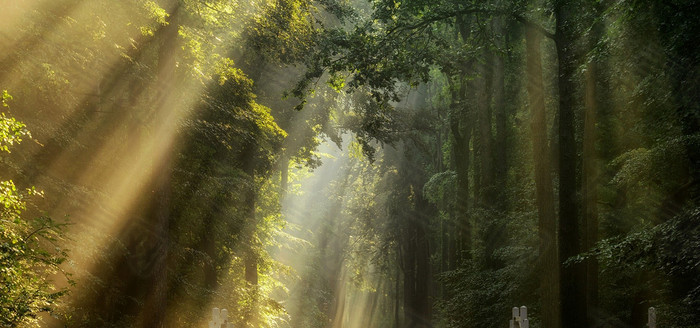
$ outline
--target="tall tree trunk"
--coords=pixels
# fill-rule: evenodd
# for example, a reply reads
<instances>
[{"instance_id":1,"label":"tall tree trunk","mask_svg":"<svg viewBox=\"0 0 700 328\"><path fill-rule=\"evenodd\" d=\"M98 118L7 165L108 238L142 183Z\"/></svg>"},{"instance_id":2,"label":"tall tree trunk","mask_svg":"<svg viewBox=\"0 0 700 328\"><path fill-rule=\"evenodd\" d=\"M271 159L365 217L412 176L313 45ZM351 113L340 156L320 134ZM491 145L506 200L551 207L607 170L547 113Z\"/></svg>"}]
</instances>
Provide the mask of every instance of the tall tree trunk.
<instances>
[{"instance_id":1,"label":"tall tree trunk","mask_svg":"<svg viewBox=\"0 0 700 328\"><path fill-rule=\"evenodd\" d=\"M573 43L575 32L572 15L572 11L576 9L573 5L564 0L555 1L556 29L556 44L559 66L558 78L559 90L559 184L559 252L561 264L560 290L561 304L562 326L568 328L576 328L585 326L586 315L585 286L582 281L585 277L585 267L579 264L564 265L565 261L581 252L581 233L578 220L579 215L576 182L577 145L575 139L575 85L573 79L576 69L575 43Z\"/></svg>"},{"instance_id":2,"label":"tall tree trunk","mask_svg":"<svg viewBox=\"0 0 700 328\"><path fill-rule=\"evenodd\" d=\"M507 157L507 141L508 137L507 120L505 98L505 80L504 57L503 53L498 53L494 55L493 64L493 110L495 118L496 136L494 144L494 183L499 186L503 186L506 180L508 168ZM507 44L504 35L506 29L503 17L497 17L494 23L494 32L499 50L503 51ZM505 210L507 197L497 197L498 207Z\"/></svg>"},{"instance_id":3,"label":"tall tree trunk","mask_svg":"<svg viewBox=\"0 0 700 328\"><path fill-rule=\"evenodd\" d=\"M425 328L432 327L431 321L432 311L430 290L432 279L430 261L430 246L428 232L429 220L432 215L431 205L423 195L422 190L423 182L413 186L413 189L417 191L416 194L414 218L416 222L416 244L417 248L416 261L416 290L415 299L419 322L413 327L420 328Z\"/></svg>"},{"instance_id":4,"label":"tall tree trunk","mask_svg":"<svg viewBox=\"0 0 700 328\"><path fill-rule=\"evenodd\" d=\"M556 244L556 215L555 211L550 159L547 134L547 126L542 75L541 56L541 35L531 27L526 30L527 86L531 115L530 119L533 151L533 159L535 168L536 200L539 218L538 223L539 255L537 268L541 271L540 286L542 317L542 327L547 328L554 328L561 327L559 318L557 285L559 280L559 268Z\"/></svg>"},{"instance_id":5,"label":"tall tree trunk","mask_svg":"<svg viewBox=\"0 0 700 328\"><path fill-rule=\"evenodd\" d=\"M244 268L244 278L246 282L248 302L247 307L244 311L245 315L244 320L251 326L257 327L260 319L258 310L259 302L259 290L258 286L259 278L258 268L259 256L257 249L260 247L255 236L258 226L256 215L256 211L257 193L255 179L255 157L256 150L254 144L247 144L241 154L242 170L246 175L248 180L248 184L244 189L245 223L243 235L245 239L242 252Z\"/></svg>"},{"instance_id":6,"label":"tall tree trunk","mask_svg":"<svg viewBox=\"0 0 700 328\"><path fill-rule=\"evenodd\" d=\"M469 141L471 138L471 125L467 117L468 109L464 101L467 86L465 81L462 78L461 84L456 82L451 85L452 93L451 91L452 98L448 115L450 131L453 137L452 149L454 165L456 173L457 182L454 217L453 241L455 245L451 249L457 256L453 258L454 262L451 268L456 268L456 262L468 258L471 250L471 223L469 219L469 176L470 156Z\"/></svg>"},{"instance_id":7,"label":"tall tree trunk","mask_svg":"<svg viewBox=\"0 0 700 328\"><path fill-rule=\"evenodd\" d=\"M449 221L441 217L440 224L440 273L446 273L449 269L449 245L450 231L448 228ZM445 293L444 283L439 282L439 297L446 300Z\"/></svg>"},{"instance_id":8,"label":"tall tree trunk","mask_svg":"<svg viewBox=\"0 0 700 328\"><path fill-rule=\"evenodd\" d=\"M255 179L255 154L256 152L254 144L247 144L241 154L242 166L242 170L246 175L248 180L248 184L245 188L244 193L244 201L246 221L245 233L244 235L247 243L244 248L244 265L245 269L244 276L246 281L253 287L257 286L258 282L258 260L256 250L256 242L255 233L257 229L256 207L257 195Z\"/></svg>"},{"instance_id":9,"label":"tall tree trunk","mask_svg":"<svg viewBox=\"0 0 700 328\"><path fill-rule=\"evenodd\" d=\"M472 240L472 226L469 211L470 195L469 191L470 149L470 141L472 137L472 109L467 100L474 100L475 85L466 78L466 74L472 71L474 64L469 61L461 64L461 71L456 72L461 76L451 85L452 98L450 107L449 120L450 129L454 139L453 148L455 166L457 178L457 187L455 204L457 229L459 236L459 260L465 261L471 258ZM461 16L456 18L456 25L458 32L458 41L467 42L471 33L469 16Z\"/></svg>"},{"instance_id":10,"label":"tall tree trunk","mask_svg":"<svg viewBox=\"0 0 700 328\"><path fill-rule=\"evenodd\" d=\"M479 125L480 155L480 173L482 190L476 190L482 195L481 200L481 205L491 207L495 197L493 196L494 186L493 154L492 115L491 100L492 82L493 70L492 72L493 60L493 54L489 51L484 51L485 63L479 65L479 69L481 78L478 83L477 104L478 121Z\"/></svg>"},{"instance_id":11,"label":"tall tree trunk","mask_svg":"<svg viewBox=\"0 0 700 328\"><path fill-rule=\"evenodd\" d=\"M404 326L409 327L413 326L416 321L416 318L418 310L415 303L416 293L416 255L417 251L416 238L416 225L413 219L410 217L411 213L404 212L404 214L407 219L403 243L405 247L403 250L404 278L403 284L404 314Z\"/></svg>"},{"instance_id":12,"label":"tall tree trunk","mask_svg":"<svg viewBox=\"0 0 700 328\"><path fill-rule=\"evenodd\" d=\"M255 248L256 248L254 235L257 228L257 223L255 215L256 199L256 192L253 186L254 184L254 173L250 176L251 182L251 186L246 190L245 201L247 221L249 221L246 224L250 225L247 230L249 239L248 244L245 248L244 260L245 268L245 280L252 286L257 286L258 282L258 260Z\"/></svg>"},{"instance_id":13,"label":"tall tree trunk","mask_svg":"<svg viewBox=\"0 0 700 328\"><path fill-rule=\"evenodd\" d=\"M152 229L154 233L153 240L155 244L152 250L154 260L152 276L152 283L146 298L140 327L165 327L168 304L168 262L170 254L170 233L172 181L172 172L174 148L171 144L163 156L153 167L157 175L154 191L155 195L152 206L153 211L148 215L155 221ZM160 38L156 80L158 97L153 104L157 114L161 118L161 122L167 122L173 100L166 90L172 90L177 82L176 69L177 55L173 53L173 49L177 49L180 5L172 2L169 25L163 28Z\"/></svg>"},{"instance_id":14,"label":"tall tree trunk","mask_svg":"<svg viewBox=\"0 0 700 328\"><path fill-rule=\"evenodd\" d=\"M431 327L431 306L429 293L430 289L430 248L426 229L428 216L427 211L428 203L419 191L415 193L413 208L405 213L407 218L407 232L405 242L406 248L404 254L404 305L405 327L425 328ZM410 185L412 190L420 190L414 185Z\"/></svg>"},{"instance_id":15,"label":"tall tree trunk","mask_svg":"<svg viewBox=\"0 0 700 328\"><path fill-rule=\"evenodd\" d=\"M152 204L153 212L149 214L155 219L155 225L153 229L154 236L153 237L154 246L150 251L155 253L151 255L154 259L153 270L152 275L149 279L151 283L150 290L146 299L140 327L164 327L167 314L168 292L168 263L170 243L170 218L171 196L171 156L166 156L162 165L159 165L158 176L156 182L154 204Z\"/></svg>"},{"instance_id":16,"label":"tall tree trunk","mask_svg":"<svg viewBox=\"0 0 700 328\"><path fill-rule=\"evenodd\" d=\"M455 221L457 226L455 230L456 237L459 237L459 243L455 248L459 250L458 255L458 259L465 259L469 258L472 243L471 238L471 223L469 219L469 174L470 158L469 141L471 133L471 127L466 119L461 119L466 109L457 101L453 101L453 107L450 114L450 124L451 130L454 140L453 145L453 149L457 180L457 187L455 205Z\"/></svg>"},{"instance_id":17,"label":"tall tree trunk","mask_svg":"<svg viewBox=\"0 0 700 328\"><path fill-rule=\"evenodd\" d=\"M281 157L279 166L280 172L280 202L288 192L289 168L289 164L290 160L288 155L284 154Z\"/></svg>"},{"instance_id":18,"label":"tall tree trunk","mask_svg":"<svg viewBox=\"0 0 700 328\"><path fill-rule=\"evenodd\" d=\"M478 123L478 116L476 112L477 106L472 107L474 108L469 108L469 116L466 120L477 123L472 128L471 149L474 149L470 153L472 185L471 202L472 209L477 209L483 203L482 199L483 195L483 188L482 183L483 177L481 168L482 162L480 159L482 148L482 143ZM474 224L473 231L477 232L479 227L479 222L472 220ZM464 99L467 101L474 99L470 97ZM469 89L476 85L472 84ZM468 147L471 145L467 142Z\"/></svg>"},{"instance_id":19,"label":"tall tree trunk","mask_svg":"<svg viewBox=\"0 0 700 328\"><path fill-rule=\"evenodd\" d=\"M481 230L483 234L486 266L491 269L499 269L505 264L495 256L496 250L505 245L505 228L498 219L499 204L497 200L496 173L497 168L496 159L496 152L492 126L492 99L495 95L494 85L498 86L499 106L503 106L503 80L502 61L499 55L489 51L484 51L485 63L480 67L481 77L478 99L478 116L481 145L480 159L481 177L481 207L487 210L484 215ZM496 70L496 61L500 61L500 71ZM500 81L498 85L494 80L495 74Z\"/></svg>"},{"instance_id":20,"label":"tall tree trunk","mask_svg":"<svg viewBox=\"0 0 700 328\"><path fill-rule=\"evenodd\" d=\"M585 75L586 88L585 93L585 104L583 135L582 172L582 190L581 194L584 198L583 215L584 237L584 249L589 250L594 246L598 239L597 183L598 178L597 161L598 156L595 148L596 140L596 128L598 107L597 92L597 56L593 55L587 64ZM595 326L596 316L593 312L598 307L598 264L596 258L588 258L586 262L586 297L588 312L587 316L588 320L587 327ZM597 43L602 36L602 23L597 17L592 29L589 50L594 51Z\"/></svg>"},{"instance_id":21,"label":"tall tree trunk","mask_svg":"<svg viewBox=\"0 0 700 328\"><path fill-rule=\"evenodd\" d=\"M397 265L395 280L395 286L394 290L395 294L394 312L394 327L397 328L401 327L400 314L400 307L401 295L400 291L401 273L400 269L402 261L401 257L402 255L400 250L400 246L397 242L396 252L397 250L397 261L399 265Z\"/></svg>"},{"instance_id":22,"label":"tall tree trunk","mask_svg":"<svg viewBox=\"0 0 700 328\"><path fill-rule=\"evenodd\" d=\"M458 226L454 223L458 221L457 220L456 210L452 209L449 214L449 220L448 225L449 229L448 244L448 254L447 271L450 271L456 269L460 258L459 249L459 233ZM449 292L447 292L445 296L449 296Z\"/></svg>"}]
</instances>

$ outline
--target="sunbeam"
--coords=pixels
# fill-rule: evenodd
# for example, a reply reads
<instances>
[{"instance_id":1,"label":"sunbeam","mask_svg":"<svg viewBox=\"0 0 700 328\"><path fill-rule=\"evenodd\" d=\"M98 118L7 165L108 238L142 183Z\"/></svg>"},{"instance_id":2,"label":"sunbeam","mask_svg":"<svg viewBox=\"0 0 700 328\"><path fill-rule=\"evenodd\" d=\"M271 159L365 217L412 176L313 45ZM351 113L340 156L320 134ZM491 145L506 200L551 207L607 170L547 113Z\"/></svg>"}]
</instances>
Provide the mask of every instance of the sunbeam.
<instances>
[{"instance_id":1,"label":"sunbeam","mask_svg":"<svg viewBox=\"0 0 700 328\"><path fill-rule=\"evenodd\" d=\"M638 0L477 1L313 0L20 0L0 2L0 327L56 327L439 328L510 327L695 327L700 301L700 225L700 68L698 2Z\"/></svg>"}]
</instances>

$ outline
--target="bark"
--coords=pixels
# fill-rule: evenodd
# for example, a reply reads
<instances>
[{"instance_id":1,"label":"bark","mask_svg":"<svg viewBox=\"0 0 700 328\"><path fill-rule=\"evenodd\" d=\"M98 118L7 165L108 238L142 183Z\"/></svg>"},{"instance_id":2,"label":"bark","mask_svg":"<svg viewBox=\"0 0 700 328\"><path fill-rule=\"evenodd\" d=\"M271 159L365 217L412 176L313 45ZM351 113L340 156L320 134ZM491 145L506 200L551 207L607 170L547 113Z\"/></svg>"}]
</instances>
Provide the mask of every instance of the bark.
<instances>
[{"instance_id":1,"label":"bark","mask_svg":"<svg viewBox=\"0 0 700 328\"><path fill-rule=\"evenodd\" d=\"M246 220L242 235L246 238L242 250L244 273L249 300L247 307L244 311L245 314L244 321L253 326L258 326L260 318L258 310L259 304L259 289L258 284L259 280L258 265L259 260L258 256L257 249L261 247L255 237L258 222L256 216L256 211L257 193L255 180L256 172L256 147L254 143L250 143L245 145L241 154L242 170L247 176L247 185L244 190L244 208Z\"/></svg>"},{"instance_id":2,"label":"bark","mask_svg":"<svg viewBox=\"0 0 700 328\"><path fill-rule=\"evenodd\" d=\"M153 251L154 262L150 288L146 299L140 326L145 327L165 327L168 304L168 262L170 250L170 226L172 186L171 187L173 153L174 149L170 148L166 152L160 162L153 166L154 172L158 172L155 184L155 197L153 201L152 210L149 214L154 220L154 246ZM159 96L154 105L159 116L167 117L170 99L163 90L170 90L174 85L177 56L172 53L172 49L176 49L180 11L180 4L176 4L170 12L171 19L168 26L164 28L160 37L157 79L157 88ZM167 121L164 117L162 122Z\"/></svg>"},{"instance_id":3,"label":"bark","mask_svg":"<svg viewBox=\"0 0 700 328\"><path fill-rule=\"evenodd\" d=\"M576 178L577 146L575 139L575 117L574 113L575 105L575 86L573 79L576 69L576 59L574 51L574 30L572 14L573 6L562 0L555 3L556 26L556 45L559 64L558 82L559 86L559 199L559 232L558 236L561 274L560 281L562 327L576 328L585 326L586 315L585 286L582 281L585 277L585 267L579 264L564 265L565 261L581 252L581 233L578 220L579 210L579 202L577 198Z\"/></svg>"},{"instance_id":4,"label":"bark","mask_svg":"<svg viewBox=\"0 0 700 328\"><path fill-rule=\"evenodd\" d=\"M450 231L448 228L449 221L442 219L440 222L440 273L446 273L449 269L449 247ZM440 283L439 288L439 297L446 300L445 293L444 283Z\"/></svg>"},{"instance_id":5,"label":"bark","mask_svg":"<svg viewBox=\"0 0 700 328\"><path fill-rule=\"evenodd\" d=\"M429 223L431 205L423 196L422 192L417 193L415 218L416 222L416 244L417 248L416 261L416 295L415 293L416 308L418 312L418 324L414 327L432 327L431 320L432 316L431 297L430 291L431 283L430 246L427 230ZM414 186L414 190L421 190L422 183Z\"/></svg>"},{"instance_id":6,"label":"bark","mask_svg":"<svg viewBox=\"0 0 700 328\"><path fill-rule=\"evenodd\" d=\"M506 244L507 237L506 228L502 221L495 220L495 216L507 210L507 198L502 195L506 190L505 185L507 178L506 148L508 130L505 103L505 83L504 60L502 52L506 45L504 33L505 27L505 21L503 17L494 17L492 23L493 38L498 51L488 54L490 58L489 71L491 75L489 79L491 87L490 91L489 102L492 106L488 112L489 118L487 124L490 131L491 125L490 115L495 117L495 138L492 131L488 132L489 139L489 146L485 147L488 160L483 163L490 166L487 172L486 190L484 204L492 210L493 217L487 226L486 237L486 247L487 265L492 269L498 269L504 266L504 262L494 256L495 252Z\"/></svg>"},{"instance_id":7,"label":"bark","mask_svg":"<svg viewBox=\"0 0 700 328\"><path fill-rule=\"evenodd\" d=\"M497 199L496 172L496 152L492 126L492 115L493 109L491 105L494 94L494 75L498 73L500 81L500 106L504 105L502 97L503 84L502 62L499 73L495 69L495 57L501 57L487 50L484 54L487 63L481 68L482 82L478 98L479 110L479 119L481 147L480 157L481 161L481 207L487 210L482 227L483 235L486 266L494 270L503 267L504 263L495 256L496 250L504 246L505 242L505 228L498 218L497 212L501 210Z\"/></svg>"},{"instance_id":8,"label":"bark","mask_svg":"<svg viewBox=\"0 0 700 328\"><path fill-rule=\"evenodd\" d=\"M251 249L245 254L245 278L246 282L255 287L258 283L257 259L257 258Z\"/></svg>"},{"instance_id":9,"label":"bark","mask_svg":"<svg viewBox=\"0 0 700 328\"><path fill-rule=\"evenodd\" d=\"M503 54L495 54L493 62L493 110L495 118L496 136L494 143L494 170L494 181L496 185L502 186L506 179L507 172L508 168L507 163L507 141L508 137L507 120L505 100L505 80L504 61ZM494 33L496 36L496 43L500 49L505 48L506 43L503 36L505 28L503 17L495 18ZM507 197L498 197L497 201L500 208L506 208Z\"/></svg>"},{"instance_id":10,"label":"bark","mask_svg":"<svg viewBox=\"0 0 700 328\"><path fill-rule=\"evenodd\" d=\"M482 190L477 191L482 194L481 205L489 207L493 204L494 197L493 195L494 187L493 154L492 115L491 100L492 76L493 72L491 69L493 57L491 51L485 51L484 56L487 62L479 66L481 78L479 82L479 90L477 96L480 149L480 164L481 168L480 173Z\"/></svg>"},{"instance_id":11,"label":"bark","mask_svg":"<svg viewBox=\"0 0 700 328\"><path fill-rule=\"evenodd\" d=\"M476 106L474 108L470 108L470 117L465 119L476 123L472 128L473 135L471 141L471 145L467 142L467 147L471 146L470 159L472 166L471 170L472 174L472 186L473 190L471 194L471 204L474 209L478 207L483 203L482 199L483 195L483 188L482 183L483 177L481 168L482 164L480 158L482 147L481 137L479 132L479 128L475 110L477 109ZM474 221L473 231L478 231L478 222ZM474 99L472 98L464 98L467 99Z\"/></svg>"},{"instance_id":12,"label":"bark","mask_svg":"<svg viewBox=\"0 0 700 328\"><path fill-rule=\"evenodd\" d=\"M442 215L440 222L440 263L439 272L442 273L447 272L450 268L450 259L451 255L450 248L450 242L452 233L451 222L453 209L445 203L450 203L444 198L439 205L440 209L450 214L450 218L446 219ZM443 161L443 152L442 148L443 142L443 131L444 127L440 127L437 132L434 158L435 156L435 166L438 172L443 172L445 169ZM438 291L440 299L446 299L445 292L444 283L440 282ZM437 112L438 120L443 120L443 114L439 108ZM447 194L445 198L449 197Z\"/></svg>"},{"instance_id":13,"label":"bark","mask_svg":"<svg viewBox=\"0 0 700 328\"><path fill-rule=\"evenodd\" d=\"M466 121L460 118L465 110L458 101L453 100L453 107L450 114L450 126L452 134L454 138L453 147L454 158L457 178L457 185L455 207L455 221L457 225L455 232L459 234L459 240L455 248L458 254L458 259L465 259L469 258L472 243L471 238L471 224L468 213L469 209L469 174L470 158L469 141L471 133L471 127ZM456 94L452 97L458 97Z\"/></svg>"},{"instance_id":14,"label":"bark","mask_svg":"<svg viewBox=\"0 0 700 328\"><path fill-rule=\"evenodd\" d=\"M405 240L406 249L404 253L404 305L405 327L431 327L431 321L430 284L431 279L430 268L430 249L426 229L428 216L427 214L428 202L423 198L422 194L417 193L413 209L406 213L408 218ZM411 189L415 190L419 190L414 184Z\"/></svg>"},{"instance_id":15,"label":"bark","mask_svg":"<svg viewBox=\"0 0 700 328\"><path fill-rule=\"evenodd\" d=\"M465 261L471 258L472 238L472 226L469 213L469 192L470 148L470 141L472 136L471 109L467 102L469 98L473 100L475 85L463 76L459 80L459 87L452 85L452 100L449 113L450 129L454 139L453 147L454 161L457 178L457 185L455 205L455 221L457 226L455 230L459 239L457 250L460 261ZM457 17L457 29L462 42L466 42L470 37L469 21L470 17ZM473 62L462 63L460 74L464 75L473 69Z\"/></svg>"},{"instance_id":16,"label":"bark","mask_svg":"<svg viewBox=\"0 0 700 328\"><path fill-rule=\"evenodd\" d=\"M585 104L583 135L583 149L582 194L585 200L583 208L584 248L589 251L594 246L598 239L597 183L598 177L597 164L597 156L595 147L596 139L596 127L598 106L596 85L597 81L597 65L595 57L588 62L585 77L586 88L585 93ZM598 262L594 257L586 260L586 299L588 310L588 326L594 326L595 316L593 312L598 306ZM594 49L595 45L601 36L602 27L600 22L596 22L593 27L591 44L590 49Z\"/></svg>"},{"instance_id":17,"label":"bark","mask_svg":"<svg viewBox=\"0 0 700 328\"><path fill-rule=\"evenodd\" d=\"M532 28L528 28L526 32L526 41L527 89L531 115L530 119L533 151L533 160L535 168L536 200L538 212L538 228L539 250L538 267L541 272L540 289L542 316L542 327L547 328L560 327L558 304L557 282L559 281L559 270L556 243L554 196L547 133L547 124L545 107L540 48L542 36Z\"/></svg>"},{"instance_id":18,"label":"bark","mask_svg":"<svg viewBox=\"0 0 700 328\"><path fill-rule=\"evenodd\" d=\"M394 298L395 296L394 311L394 327L397 328L401 327L400 314L400 305L401 297L400 289L401 275L401 271L397 268L396 272L395 283L395 290L394 288L395 293ZM401 255L400 246L397 246L397 261L401 264Z\"/></svg>"},{"instance_id":19,"label":"bark","mask_svg":"<svg viewBox=\"0 0 700 328\"><path fill-rule=\"evenodd\" d=\"M405 248L403 252L404 276L403 289L404 309L404 314L405 326L410 327L416 320L417 312L418 310L415 305L416 291L416 243L415 222L409 218L405 229L404 240L403 244Z\"/></svg>"},{"instance_id":20,"label":"bark","mask_svg":"<svg viewBox=\"0 0 700 328\"><path fill-rule=\"evenodd\" d=\"M140 325L142 327L164 327L167 313L168 297L168 263L170 239L169 236L169 231L171 199L171 173L169 155L166 159L165 164L161 166L159 177L157 180L156 194L153 206L154 211L152 214L155 219L154 235L155 245L152 250L154 259L150 290L146 300L144 310L142 315L143 321Z\"/></svg>"},{"instance_id":21,"label":"bark","mask_svg":"<svg viewBox=\"0 0 700 328\"><path fill-rule=\"evenodd\" d=\"M247 188L245 196L245 203L248 222L249 227L247 229L248 244L245 248L244 262L245 270L245 280L252 286L257 286L258 282L258 272L257 268L258 262L257 255L255 249L255 241L254 234L257 225L255 209L256 205L256 192L253 186L255 185L254 180L254 172L249 172L253 170L247 170L250 175L251 185Z\"/></svg>"},{"instance_id":22,"label":"bark","mask_svg":"<svg viewBox=\"0 0 700 328\"><path fill-rule=\"evenodd\" d=\"M447 271L455 270L457 267L460 256L459 253L459 239L458 226L454 223L457 222L457 217L454 210L450 212L448 225L449 229L448 244L448 254ZM447 299L451 293L448 290L445 294Z\"/></svg>"},{"instance_id":23,"label":"bark","mask_svg":"<svg viewBox=\"0 0 700 328\"><path fill-rule=\"evenodd\" d=\"M378 307L379 300L380 290L368 293L370 294L366 296L363 295L359 297L369 297L370 301L368 305L365 305L364 313L365 312L370 314L365 316L362 321L362 325L365 327L371 327L371 325L374 320L375 314Z\"/></svg>"},{"instance_id":24,"label":"bark","mask_svg":"<svg viewBox=\"0 0 700 328\"><path fill-rule=\"evenodd\" d=\"M282 200L286 194L288 190L289 162L289 158L287 155L283 155L280 160L280 200Z\"/></svg>"},{"instance_id":25,"label":"bark","mask_svg":"<svg viewBox=\"0 0 700 328\"><path fill-rule=\"evenodd\" d=\"M435 213L435 209L422 194L422 187L426 181L426 173L420 165L411 161L405 155L401 155L398 164L399 176L403 177L396 184L398 200L396 211L399 219L400 265L403 272L403 309L404 319L400 327L431 327L431 275L430 250L428 230L429 220ZM403 143L401 147L401 153L409 153L419 150Z\"/></svg>"},{"instance_id":26,"label":"bark","mask_svg":"<svg viewBox=\"0 0 700 328\"><path fill-rule=\"evenodd\" d=\"M247 239L243 249L244 257L244 277L250 286L254 287L258 285L257 256L255 249L257 245L254 235L257 228L256 208L257 194L255 181L256 155L255 145L252 143L245 145L240 157L242 161L242 170L247 176L247 185L244 189L244 201L246 221L244 231L244 235Z\"/></svg>"}]
</instances>

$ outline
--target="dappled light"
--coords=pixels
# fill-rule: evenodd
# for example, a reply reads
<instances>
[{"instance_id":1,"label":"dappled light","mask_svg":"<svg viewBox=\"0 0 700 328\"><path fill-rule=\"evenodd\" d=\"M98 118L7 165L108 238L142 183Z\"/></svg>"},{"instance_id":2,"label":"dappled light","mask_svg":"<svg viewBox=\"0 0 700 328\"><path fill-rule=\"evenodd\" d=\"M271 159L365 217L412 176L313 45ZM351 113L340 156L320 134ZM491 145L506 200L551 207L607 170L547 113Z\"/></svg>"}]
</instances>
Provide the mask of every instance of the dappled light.
<instances>
[{"instance_id":1,"label":"dappled light","mask_svg":"<svg viewBox=\"0 0 700 328\"><path fill-rule=\"evenodd\" d=\"M535 327L550 328L618 327L698 327L700 299L700 55L697 45L699 4L694 1L557 0L553 1L235 0L17 0L0 4L0 327L117 327L382 328Z\"/></svg>"}]
</instances>

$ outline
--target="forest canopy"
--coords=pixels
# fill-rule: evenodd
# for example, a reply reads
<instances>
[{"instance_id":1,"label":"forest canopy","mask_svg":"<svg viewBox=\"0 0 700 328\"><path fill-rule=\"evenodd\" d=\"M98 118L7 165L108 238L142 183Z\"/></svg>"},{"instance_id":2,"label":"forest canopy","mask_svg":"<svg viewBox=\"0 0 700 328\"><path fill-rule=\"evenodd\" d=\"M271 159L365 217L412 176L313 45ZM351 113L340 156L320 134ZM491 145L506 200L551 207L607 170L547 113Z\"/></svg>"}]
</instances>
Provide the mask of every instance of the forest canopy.
<instances>
[{"instance_id":1,"label":"forest canopy","mask_svg":"<svg viewBox=\"0 0 700 328\"><path fill-rule=\"evenodd\" d=\"M700 5L697 1L609 0L466 0L123 0L21 0L0 3L0 327L9 327L375 327L504 327L563 328L597 327L700 327L700 47Z\"/></svg>"}]
</instances>

